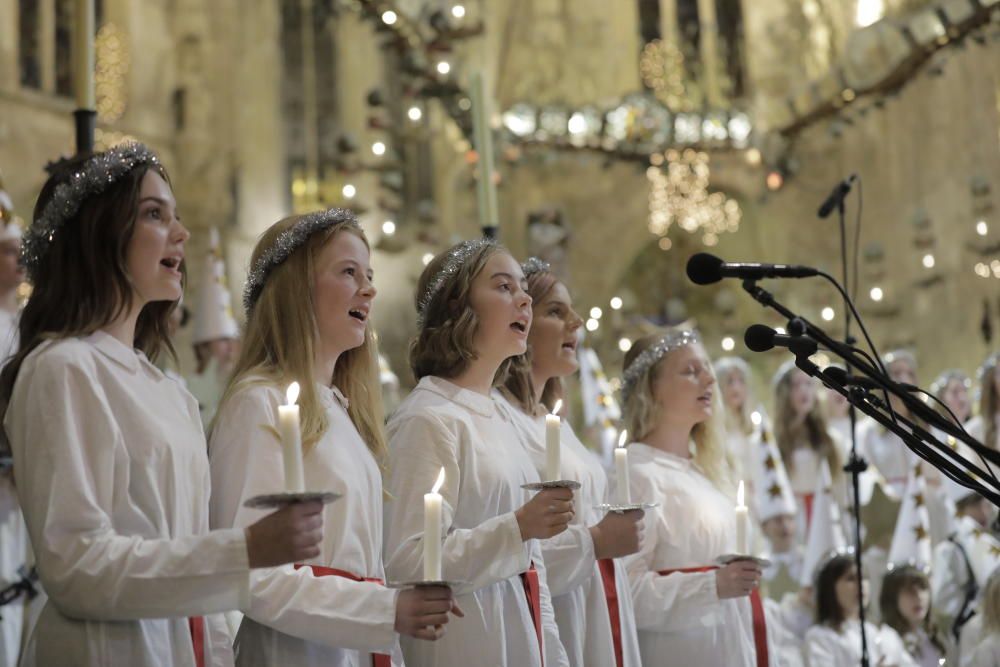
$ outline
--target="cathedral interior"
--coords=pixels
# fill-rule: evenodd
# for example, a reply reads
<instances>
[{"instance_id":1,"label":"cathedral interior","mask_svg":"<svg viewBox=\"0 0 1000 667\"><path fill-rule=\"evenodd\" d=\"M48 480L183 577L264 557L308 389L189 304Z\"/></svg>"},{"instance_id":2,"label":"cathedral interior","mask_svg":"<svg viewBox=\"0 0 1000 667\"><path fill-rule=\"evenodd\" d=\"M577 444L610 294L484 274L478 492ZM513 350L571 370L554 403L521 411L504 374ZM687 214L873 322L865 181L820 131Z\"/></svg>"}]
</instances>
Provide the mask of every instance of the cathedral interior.
<instances>
[{"instance_id":1,"label":"cathedral interior","mask_svg":"<svg viewBox=\"0 0 1000 667\"><path fill-rule=\"evenodd\" d=\"M743 345L743 329L755 322L784 327L786 321L752 301L734 280L700 288L686 279L685 263L697 251L736 261L806 264L842 278L841 233L836 214L820 220L816 209L839 180L858 175L846 203L850 290L878 348L911 347L922 361L921 384L948 366L974 371L1000 336L1000 4L986 0L99 0L95 30L97 149L134 137L157 150L168 170L190 237L188 258L204 254L211 226L219 229L234 304L238 304L250 251L262 230L289 213L342 205L356 210L371 241L379 294L375 315L381 348L404 387L412 386L406 347L416 328L413 294L419 273L431 255L490 226L517 257L540 256L553 264L569 286L613 390L629 342L654 327L691 321L700 329L712 354L739 353L765 377L784 359L781 354L750 354ZM73 0L0 0L0 174L16 213L28 222L48 162L73 151ZM770 281L767 286L793 310L841 335L846 312L838 293L824 280ZM188 270L188 293L197 289L198 271ZM181 332L182 366L192 358Z\"/></svg>"}]
</instances>

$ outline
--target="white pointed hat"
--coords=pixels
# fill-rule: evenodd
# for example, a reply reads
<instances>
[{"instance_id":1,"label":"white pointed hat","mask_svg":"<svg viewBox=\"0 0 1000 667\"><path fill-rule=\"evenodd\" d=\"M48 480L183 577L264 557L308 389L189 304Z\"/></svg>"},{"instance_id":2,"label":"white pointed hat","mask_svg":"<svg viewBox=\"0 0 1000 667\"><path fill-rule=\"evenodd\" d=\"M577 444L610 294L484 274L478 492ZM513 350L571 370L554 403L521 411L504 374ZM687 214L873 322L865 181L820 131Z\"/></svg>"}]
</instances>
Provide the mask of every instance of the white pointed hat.
<instances>
[{"instance_id":1,"label":"white pointed hat","mask_svg":"<svg viewBox=\"0 0 1000 667\"><path fill-rule=\"evenodd\" d=\"M761 523L780 515L797 515L797 505L781 455L775 443L766 428L761 428L757 454L758 468L756 478L757 513Z\"/></svg>"},{"instance_id":2,"label":"white pointed hat","mask_svg":"<svg viewBox=\"0 0 1000 667\"><path fill-rule=\"evenodd\" d=\"M804 586L814 586L814 578L822 564L826 562L831 554L845 551L847 547L840 510L832 491L831 472L827 461L823 458L815 492L812 517L807 540L800 583Z\"/></svg>"},{"instance_id":3,"label":"white pointed hat","mask_svg":"<svg viewBox=\"0 0 1000 667\"><path fill-rule=\"evenodd\" d=\"M919 462L911 467L900 510L897 519L888 556L889 569L904 565L912 565L927 572L931 566L932 548L929 530L930 526L929 512L925 503L926 495L926 486Z\"/></svg>"},{"instance_id":4,"label":"white pointed hat","mask_svg":"<svg viewBox=\"0 0 1000 667\"><path fill-rule=\"evenodd\" d=\"M209 230L209 247L203 266L194 319L193 344L215 340L239 337L239 328L233 314L226 276L225 264L222 256L218 230L214 227Z\"/></svg>"}]
</instances>

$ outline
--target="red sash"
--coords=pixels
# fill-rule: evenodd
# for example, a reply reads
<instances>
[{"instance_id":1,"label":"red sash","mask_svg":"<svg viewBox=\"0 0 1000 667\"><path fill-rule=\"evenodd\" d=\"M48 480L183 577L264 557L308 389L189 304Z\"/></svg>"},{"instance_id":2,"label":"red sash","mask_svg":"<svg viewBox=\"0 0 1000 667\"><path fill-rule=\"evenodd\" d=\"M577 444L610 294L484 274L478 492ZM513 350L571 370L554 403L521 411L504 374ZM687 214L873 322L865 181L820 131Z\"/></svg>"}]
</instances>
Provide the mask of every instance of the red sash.
<instances>
[{"instance_id":1,"label":"red sash","mask_svg":"<svg viewBox=\"0 0 1000 667\"><path fill-rule=\"evenodd\" d=\"M759 588L753 588L749 595L751 605L756 661L757 667L769 667L769 653L767 644L766 621L763 605L759 592ZM658 570L658 574L665 576L675 572L690 573L707 572L717 570L719 566L704 566L699 567Z\"/></svg>"},{"instance_id":2,"label":"red sash","mask_svg":"<svg viewBox=\"0 0 1000 667\"><path fill-rule=\"evenodd\" d=\"M534 625L538 642L541 663L544 667L544 660L542 636L541 602L540 597L540 583L537 571L533 563L532 563L527 571L520 574L524 588L529 608Z\"/></svg>"},{"instance_id":3,"label":"red sash","mask_svg":"<svg viewBox=\"0 0 1000 667\"><path fill-rule=\"evenodd\" d=\"M337 569L323 566L316 565L294 564L296 570L307 567L311 569L314 575L318 577L331 576L336 576L359 582L369 582L384 585L384 581L378 578L362 577L347 571ZM384 654L372 654L372 667L391 667L391 656Z\"/></svg>"},{"instance_id":4,"label":"red sash","mask_svg":"<svg viewBox=\"0 0 1000 667\"><path fill-rule=\"evenodd\" d=\"M621 623L614 564L614 560L609 558L597 560L601 575L608 607L613 641L615 659L617 667L623 667L623 652L621 636Z\"/></svg>"},{"instance_id":5,"label":"red sash","mask_svg":"<svg viewBox=\"0 0 1000 667\"><path fill-rule=\"evenodd\" d=\"M815 494L811 493L801 494L806 517L806 530L808 530L811 524Z\"/></svg>"},{"instance_id":6,"label":"red sash","mask_svg":"<svg viewBox=\"0 0 1000 667\"><path fill-rule=\"evenodd\" d=\"M205 667L205 653L204 649L205 643L205 622L203 616L188 617L188 622L191 635L196 667Z\"/></svg>"}]
</instances>

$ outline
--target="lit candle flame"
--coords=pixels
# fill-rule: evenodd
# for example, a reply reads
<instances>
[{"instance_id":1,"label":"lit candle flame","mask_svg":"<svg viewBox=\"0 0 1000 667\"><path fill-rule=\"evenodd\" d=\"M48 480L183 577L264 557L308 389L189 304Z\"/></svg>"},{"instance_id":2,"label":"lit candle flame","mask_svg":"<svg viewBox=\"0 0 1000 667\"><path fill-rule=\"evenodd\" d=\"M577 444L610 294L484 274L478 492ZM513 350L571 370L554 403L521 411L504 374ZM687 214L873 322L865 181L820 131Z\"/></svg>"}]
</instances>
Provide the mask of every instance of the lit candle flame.
<instances>
[{"instance_id":1,"label":"lit candle flame","mask_svg":"<svg viewBox=\"0 0 1000 667\"><path fill-rule=\"evenodd\" d=\"M627 429L623 429L620 434L618 441L618 447L620 448L624 447L627 441L628 432Z\"/></svg>"},{"instance_id":2,"label":"lit candle flame","mask_svg":"<svg viewBox=\"0 0 1000 667\"><path fill-rule=\"evenodd\" d=\"M551 414L556 415L559 413L563 403L562 399L559 399L555 404L551 412Z\"/></svg>"},{"instance_id":3,"label":"lit candle flame","mask_svg":"<svg viewBox=\"0 0 1000 667\"><path fill-rule=\"evenodd\" d=\"M433 486L431 493L437 494L443 484L445 477L445 469L442 467L435 483Z\"/></svg>"},{"instance_id":4,"label":"lit candle flame","mask_svg":"<svg viewBox=\"0 0 1000 667\"><path fill-rule=\"evenodd\" d=\"M296 382L292 382L288 387L286 391L287 405L295 405L300 392L300 385Z\"/></svg>"},{"instance_id":5,"label":"lit candle flame","mask_svg":"<svg viewBox=\"0 0 1000 667\"><path fill-rule=\"evenodd\" d=\"M741 508L744 507L744 481L740 480L738 488L737 499L737 506Z\"/></svg>"}]
</instances>

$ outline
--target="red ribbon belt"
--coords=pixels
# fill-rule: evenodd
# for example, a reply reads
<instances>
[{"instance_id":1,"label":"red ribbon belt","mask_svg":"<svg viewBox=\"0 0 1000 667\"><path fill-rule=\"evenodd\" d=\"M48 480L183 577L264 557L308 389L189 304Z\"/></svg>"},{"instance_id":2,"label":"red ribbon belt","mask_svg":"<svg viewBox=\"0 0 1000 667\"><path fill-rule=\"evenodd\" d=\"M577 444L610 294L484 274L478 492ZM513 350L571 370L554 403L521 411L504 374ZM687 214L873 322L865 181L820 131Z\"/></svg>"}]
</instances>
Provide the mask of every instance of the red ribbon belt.
<instances>
[{"instance_id":1,"label":"red ribbon belt","mask_svg":"<svg viewBox=\"0 0 1000 667\"><path fill-rule=\"evenodd\" d=\"M753 632L757 667L769 667L769 653L767 644L766 625L766 619L759 589L754 587L749 594L752 612ZM659 575L665 576L674 573L695 573L712 571L720 569L716 566L703 566L699 567L670 569L658 571Z\"/></svg>"},{"instance_id":2,"label":"red ribbon belt","mask_svg":"<svg viewBox=\"0 0 1000 667\"><path fill-rule=\"evenodd\" d=\"M203 616L188 617L188 622L191 635L196 667L205 667L205 622Z\"/></svg>"},{"instance_id":3,"label":"red ribbon belt","mask_svg":"<svg viewBox=\"0 0 1000 667\"><path fill-rule=\"evenodd\" d=\"M350 572L333 568L317 565L295 564L294 567L297 570L303 568L310 568L315 576L319 577L330 576L336 576L359 582L369 582L384 585L384 581L382 579L370 577L362 577ZM372 654L372 667L391 667L391 656L384 654Z\"/></svg>"},{"instance_id":4,"label":"red ribbon belt","mask_svg":"<svg viewBox=\"0 0 1000 667\"><path fill-rule=\"evenodd\" d=\"M544 660L542 636L541 602L540 595L540 584L537 571L533 563L532 563L527 571L520 574L524 588L529 608L534 625L538 642L541 662L544 667Z\"/></svg>"},{"instance_id":5,"label":"red ribbon belt","mask_svg":"<svg viewBox=\"0 0 1000 667\"><path fill-rule=\"evenodd\" d=\"M621 623L618 596L615 573L614 560L609 558L597 560L603 584L609 613L613 642L615 659L617 667L623 667L623 652L621 636Z\"/></svg>"},{"instance_id":6,"label":"red ribbon belt","mask_svg":"<svg viewBox=\"0 0 1000 667\"><path fill-rule=\"evenodd\" d=\"M806 516L806 529L808 530L811 524L815 494L811 493L801 494Z\"/></svg>"}]
</instances>

